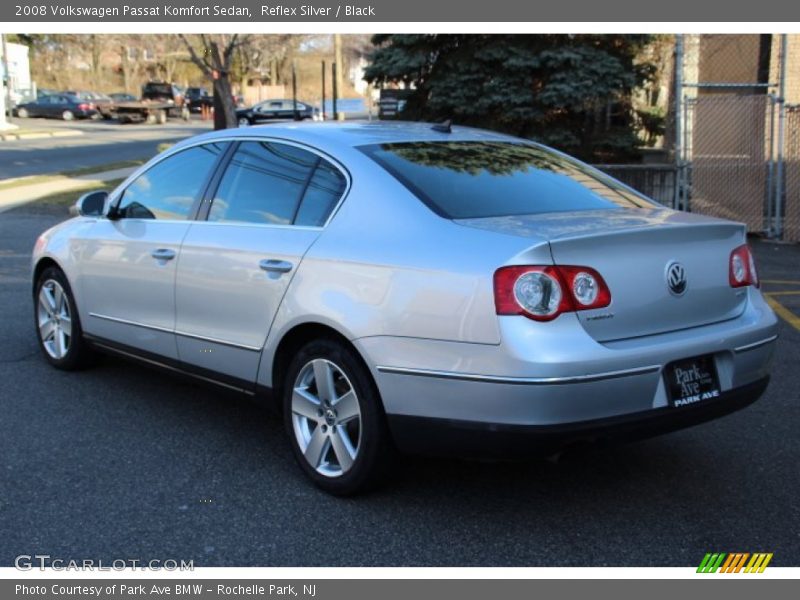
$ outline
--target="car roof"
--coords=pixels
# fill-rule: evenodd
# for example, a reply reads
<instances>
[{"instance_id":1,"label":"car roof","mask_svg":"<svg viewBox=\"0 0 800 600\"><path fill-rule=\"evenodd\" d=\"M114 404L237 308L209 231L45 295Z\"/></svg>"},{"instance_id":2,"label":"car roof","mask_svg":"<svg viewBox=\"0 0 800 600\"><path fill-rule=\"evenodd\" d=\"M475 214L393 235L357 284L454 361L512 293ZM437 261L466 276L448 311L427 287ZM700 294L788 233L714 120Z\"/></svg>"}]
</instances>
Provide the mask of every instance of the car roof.
<instances>
[{"instance_id":1,"label":"car roof","mask_svg":"<svg viewBox=\"0 0 800 600\"><path fill-rule=\"evenodd\" d=\"M268 136L274 138L281 138L307 144L322 149L332 149L377 144L409 142L441 141L520 141L519 138L484 130L453 125L449 134L433 129L434 124L428 123L393 121L354 121L348 122L306 123L308 122L271 124L235 129L221 130L185 140L175 146L194 144L201 141L235 136L239 138Z\"/></svg>"}]
</instances>

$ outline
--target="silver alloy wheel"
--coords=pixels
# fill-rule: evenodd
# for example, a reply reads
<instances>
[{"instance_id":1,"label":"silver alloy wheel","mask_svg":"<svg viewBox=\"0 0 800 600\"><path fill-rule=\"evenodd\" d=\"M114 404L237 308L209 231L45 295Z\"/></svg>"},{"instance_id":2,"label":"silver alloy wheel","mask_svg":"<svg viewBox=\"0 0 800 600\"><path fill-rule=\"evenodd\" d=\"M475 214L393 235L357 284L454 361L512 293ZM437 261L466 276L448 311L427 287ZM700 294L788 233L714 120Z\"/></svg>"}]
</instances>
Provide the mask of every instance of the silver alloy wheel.
<instances>
[{"instance_id":1,"label":"silver alloy wheel","mask_svg":"<svg viewBox=\"0 0 800 600\"><path fill-rule=\"evenodd\" d=\"M239 128L240 127L248 127L250 124L249 120L245 118L240 118L238 121Z\"/></svg>"},{"instance_id":2,"label":"silver alloy wheel","mask_svg":"<svg viewBox=\"0 0 800 600\"><path fill-rule=\"evenodd\" d=\"M339 477L350 469L358 455L361 441L361 414L356 392L342 369L327 359L314 359L306 364L300 371L294 384L291 404L293 429L299 447L309 464L319 473L328 477Z\"/></svg>"},{"instance_id":3,"label":"silver alloy wheel","mask_svg":"<svg viewBox=\"0 0 800 600\"><path fill-rule=\"evenodd\" d=\"M44 348L51 357L58 360L63 359L69 350L72 334L72 326L70 309L66 294L60 283L53 279L49 279L41 286L38 298L37 313L37 319L41 341Z\"/></svg>"},{"instance_id":4,"label":"silver alloy wheel","mask_svg":"<svg viewBox=\"0 0 800 600\"><path fill-rule=\"evenodd\" d=\"M72 111L68 110L64 110L62 114L62 119L66 121L70 121L74 119L74 115Z\"/></svg>"}]
</instances>

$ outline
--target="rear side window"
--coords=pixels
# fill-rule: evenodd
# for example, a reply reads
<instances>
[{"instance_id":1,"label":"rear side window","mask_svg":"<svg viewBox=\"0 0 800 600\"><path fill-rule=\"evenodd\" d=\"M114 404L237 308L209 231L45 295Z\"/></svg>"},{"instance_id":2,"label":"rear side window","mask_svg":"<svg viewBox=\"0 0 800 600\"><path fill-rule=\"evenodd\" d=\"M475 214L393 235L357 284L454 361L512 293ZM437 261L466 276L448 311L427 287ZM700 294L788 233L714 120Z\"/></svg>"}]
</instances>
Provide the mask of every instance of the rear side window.
<instances>
[{"instance_id":1,"label":"rear side window","mask_svg":"<svg viewBox=\"0 0 800 600\"><path fill-rule=\"evenodd\" d=\"M381 165L438 214L449 219L492 217L555 212L652 206L652 202L627 189L611 178L596 173L585 165L538 146L511 142L458 141L397 143L363 146L359 149Z\"/></svg>"},{"instance_id":2,"label":"rear side window","mask_svg":"<svg viewBox=\"0 0 800 600\"><path fill-rule=\"evenodd\" d=\"M270 142L242 142L233 155L215 194L208 217L208 221L253 223L260 224L322 226L346 189L346 180L338 169L314 153L290 145Z\"/></svg>"},{"instance_id":3,"label":"rear side window","mask_svg":"<svg viewBox=\"0 0 800 600\"><path fill-rule=\"evenodd\" d=\"M124 190L117 209L121 218L186 220L195 202L203 188L218 157L224 150L228 143L213 143L194 147L177 153L161 161L140 175Z\"/></svg>"},{"instance_id":4,"label":"rear side window","mask_svg":"<svg viewBox=\"0 0 800 600\"><path fill-rule=\"evenodd\" d=\"M346 181L339 169L321 159L309 183L295 220L295 225L314 226L322 226L325 222L346 189Z\"/></svg>"}]
</instances>

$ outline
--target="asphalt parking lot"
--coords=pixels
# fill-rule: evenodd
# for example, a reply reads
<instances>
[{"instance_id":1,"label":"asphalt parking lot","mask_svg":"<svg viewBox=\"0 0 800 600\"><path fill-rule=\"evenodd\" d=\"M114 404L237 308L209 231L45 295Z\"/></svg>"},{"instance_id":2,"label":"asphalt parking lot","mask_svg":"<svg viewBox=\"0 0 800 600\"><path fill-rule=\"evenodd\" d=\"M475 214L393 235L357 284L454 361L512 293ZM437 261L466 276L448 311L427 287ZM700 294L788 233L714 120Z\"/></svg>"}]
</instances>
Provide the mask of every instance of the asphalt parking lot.
<instances>
[{"instance_id":1,"label":"asphalt parking lot","mask_svg":"<svg viewBox=\"0 0 800 600\"><path fill-rule=\"evenodd\" d=\"M604 566L696 566L707 551L774 552L773 566L800 566L800 435L800 330L789 322L800 315L800 246L755 243L765 289L784 310L771 384L766 395L753 406L715 422L645 442L548 461L514 464L407 458L397 466L391 485L366 497L335 499L311 487L294 463L279 420L263 404L110 358L85 373L61 373L47 366L35 344L30 298L29 257L36 235L65 216L30 205L0 214L0 372L0 566L10 566L19 554L45 554L65 559L191 559L199 566Z\"/></svg>"}]
</instances>

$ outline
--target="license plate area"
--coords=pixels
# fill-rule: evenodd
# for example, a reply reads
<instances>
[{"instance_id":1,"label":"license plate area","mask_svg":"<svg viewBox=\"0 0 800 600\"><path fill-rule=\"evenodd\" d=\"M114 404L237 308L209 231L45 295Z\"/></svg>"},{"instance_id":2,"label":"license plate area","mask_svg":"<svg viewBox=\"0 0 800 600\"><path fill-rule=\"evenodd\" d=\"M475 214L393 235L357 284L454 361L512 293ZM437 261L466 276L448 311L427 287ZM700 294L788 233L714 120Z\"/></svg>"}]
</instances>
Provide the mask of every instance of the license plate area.
<instances>
[{"instance_id":1,"label":"license plate area","mask_svg":"<svg viewBox=\"0 0 800 600\"><path fill-rule=\"evenodd\" d=\"M711 354L674 361L666 366L664 373L669 405L673 407L683 407L711 400L720 396L720 387L714 358Z\"/></svg>"}]
</instances>

